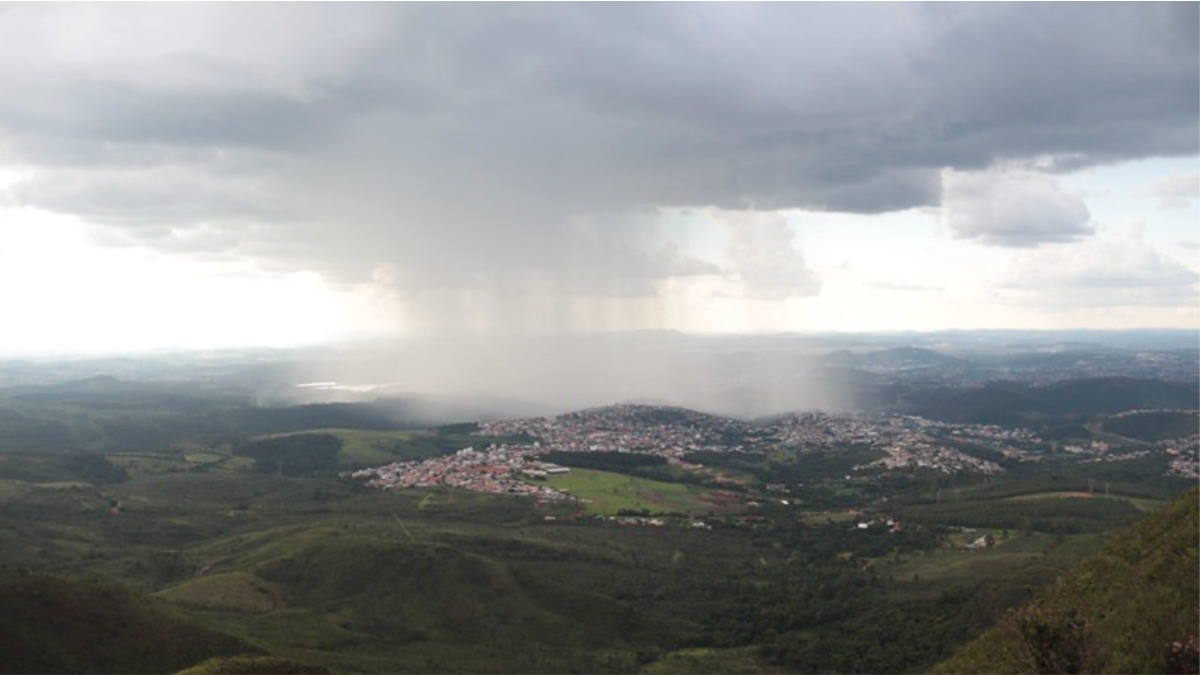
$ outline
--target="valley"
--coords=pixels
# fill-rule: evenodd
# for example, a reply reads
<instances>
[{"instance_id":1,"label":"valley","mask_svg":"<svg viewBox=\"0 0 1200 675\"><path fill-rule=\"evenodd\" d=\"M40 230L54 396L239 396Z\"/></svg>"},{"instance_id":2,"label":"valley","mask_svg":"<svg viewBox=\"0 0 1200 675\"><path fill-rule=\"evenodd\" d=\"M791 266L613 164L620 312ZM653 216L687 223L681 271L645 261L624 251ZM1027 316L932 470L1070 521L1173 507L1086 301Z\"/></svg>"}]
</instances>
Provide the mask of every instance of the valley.
<instances>
[{"instance_id":1,"label":"valley","mask_svg":"<svg viewBox=\"0 0 1200 675\"><path fill-rule=\"evenodd\" d=\"M0 390L0 413L13 423L0 451L0 559L7 589L30 600L30 616L89 616L93 588L117 588L131 600L104 607L103 626L141 626L136 639L175 645L190 631L198 648L167 649L153 661L104 657L55 666L48 660L75 619L21 638L29 648L7 671L212 672L242 668L281 672L906 672L932 669L1145 516L1154 516L1196 483L1196 410L1167 406L1152 381L1131 388L1125 380L1092 380L1081 403L1058 397L1061 412L1019 412L1022 424L925 417L912 410L802 411L759 418L735 417L662 404L622 403L551 415L421 425L381 400L254 407L231 385L88 380ZM1115 412L1101 401L1105 387L1142 392L1140 405ZM30 584L61 584L63 601L21 594ZM32 428L58 429L31 442ZM104 640L133 642L119 631Z\"/></svg>"}]
</instances>

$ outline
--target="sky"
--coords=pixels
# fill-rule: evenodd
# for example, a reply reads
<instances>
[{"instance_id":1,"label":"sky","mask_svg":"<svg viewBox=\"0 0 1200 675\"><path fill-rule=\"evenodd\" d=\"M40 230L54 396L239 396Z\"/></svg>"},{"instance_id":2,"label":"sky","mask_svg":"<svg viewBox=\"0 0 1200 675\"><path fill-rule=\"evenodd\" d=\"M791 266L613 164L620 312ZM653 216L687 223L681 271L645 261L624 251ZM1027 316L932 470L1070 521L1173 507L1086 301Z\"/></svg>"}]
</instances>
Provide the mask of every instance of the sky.
<instances>
[{"instance_id":1,"label":"sky","mask_svg":"<svg viewBox=\"0 0 1200 675\"><path fill-rule=\"evenodd\" d=\"M726 334L1003 328L1200 328L1200 6L1195 3L942 4L690 3L642 4L2 3L0 18L0 353L89 352L316 344L371 337L509 336L647 330Z\"/></svg>"}]
</instances>

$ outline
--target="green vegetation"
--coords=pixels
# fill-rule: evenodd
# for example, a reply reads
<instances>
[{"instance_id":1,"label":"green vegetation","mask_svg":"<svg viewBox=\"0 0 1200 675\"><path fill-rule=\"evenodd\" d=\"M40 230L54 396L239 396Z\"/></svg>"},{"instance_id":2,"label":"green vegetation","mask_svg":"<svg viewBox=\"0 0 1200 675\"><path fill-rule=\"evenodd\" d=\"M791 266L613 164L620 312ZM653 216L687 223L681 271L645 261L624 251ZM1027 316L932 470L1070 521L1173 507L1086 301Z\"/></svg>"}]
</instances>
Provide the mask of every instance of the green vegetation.
<instances>
[{"instance_id":1,"label":"green vegetation","mask_svg":"<svg viewBox=\"0 0 1200 675\"><path fill-rule=\"evenodd\" d=\"M659 659L645 665L640 671L649 675L688 675L696 673L725 674L787 672L773 667L765 661L756 649L730 649L690 648L667 653Z\"/></svg>"},{"instance_id":2,"label":"green vegetation","mask_svg":"<svg viewBox=\"0 0 1200 675\"><path fill-rule=\"evenodd\" d=\"M0 569L0 640L4 657L0 662L0 671L11 673L150 673L174 671L215 655L228 655L256 651L253 647L234 638L203 627L163 604L111 583L67 579L50 575Z\"/></svg>"},{"instance_id":3,"label":"green vegetation","mask_svg":"<svg viewBox=\"0 0 1200 675\"><path fill-rule=\"evenodd\" d=\"M1082 562L1027 604L1008 614L999 624L941 666L941 672L1085 673L1114 672L1130 673L1193 672L1200 664L1192 653L1190 663L1169 663L1172 644L1194 642L1200 623L1198 567L1200 563L1200 493L1196 489L1109 542L1102 551Z\"/></svg>"},{"instance_id":4,"label":"green vegetation","mask_svg":"<svg viewBox=\"0 0 1200 675\"><path fill-rule=\"evenodd\" d=\"M1105 420L1103 425L1104 431L1127 438L1148 441L1158 441L1184 437L1196 433L1200 423L1195 412L1170 411L1148 411L1144 412L1111 417Z\"/></svg>"},{"instance_id":5,"label":"green vegetation","mask_svg":"<svg viewBox=\"0 0 1200 675\"><path fill-rule=\"evenodd\" d=\"M231 657L215 657L190 668L181 671L176 675L321 675L329 672L327 669L273 656L239 655Z\"/></svg>"},{"instance_id":6,"label":"green vegetation","mask_svg":"<svg viewBox=\"0 0 1200 675\"><path fill-rule=\"evenodd\" d=\"M342 468L353 468L379 465L391 462L424 458L419 454L408 452L412 440L420 433L413 431L384 431L329 429L315 432L336 436L341 442L337 465Z\"/></svg>"},{"instance_id":7,"label":"green vegetation","mask_svg":"<svg viewBox=\"0 0 1200 675\"><path fill-rule=\"evenodd\" d=\"M1067 534L1105 531L1132 523L1141 515L1141 511L1127 500L1098 497L1094 498L1086 493L1077 493L1070 498L1034 499L1027 496L1018 499L957 501L948 497L944 503L911 506L904 509L905 519L930 525L1000 528Z\"/></svg>"},{"instance_id":8,"label":"green vegetation","mask_svg":"<svg viewBox=\"0 0 1200 675\"><path fill-rule=\"evenodd\" d=\"M911 383L896 384L885 388L873 396L891 410L951 422L1009 425L1045 426L1062 429L1071 418L1120 413L1128 410L1157 408L1168 409L1194 409L1197 405L1197 382L1172 382L1124 377L1104 377L1066 380L1043 386L1009 381L994 381L977 388L933 387Z\"/></svg>"},{"instance_id":9,"label":"green vegetation","mask_svg":"<svg viewBox=\"0 0 1200 675\"><path fill-rule=\"evenodd\" d=\"M261 472L277 472L281 475L293 476L312 475L336 471L338 464L338 456L342 443L338 436L308 433L266 437L242 442L235 445L233 452L235 456L246 457L254 460L254 470Z\"/></svg>"},{"instance_id":10,"label":"green vegetation","mask_svg":"<svg viewBox=\"0 0 1200 675\"><path fill-rule=\"evenodd\" d=\"M661 469L669 464L665 458L653 455L616 452L591 452L587 453L569 452L551 452L541 455L540 460L570 467L636 475L648 469Z\"/></svg>"},{"instance_id":11,"label":"green vegetation","mask_svg":"<svg viewBox=\"0 0 1200 675\"><path fill-rule=\"evenodd\" d=\"M582 469L554 478L596 498L591 507L613 513L644 510L699 513L714 528L618 526L579 517L575 505L537 505L525 500L444 489L379 492L327 477L288 477L215 463L203 472L186 468L169 474L138 474L116 486L78 485L52 489L10 482L10 501L0 519L0 553L5 564L101 575L156 594L200 624L299 666L358 672L754 672L826 670L886 673L926 668L988 625L1099 544L1094 536L991 531L1000 544L987 552L957 549L968 537L907 521L902 532L855 528L855 521L903 513L904 504L846 521L767 501L748 518L719 516L715 490ZM1014 489L1003 483L962 489L976 508L1012 502ZM235 671L238 661L204 667ZM245 653L244 645L221 654Z\"/></svg>"},{"instance_id":12,"label":"green vegetation","mask_svg":"<svg viewBox=\"0 0 1200 675\"><path fill-rule=\"evenodd\" d=\"M160 592L159 596L176 603L204 609L254 614L266 613L282 608L283 600L277 588L261 579L243 572L231 572L198 577Z\"/></svg>"},{"instance_id":13,"label":"green vegetation","mask_svg":"<svg viewBox=\"0 0 1200 675\"><path fill-rule=\"evenodd\" d=\"M0 454L0 561L0 597L10 615L0 639L17 672L256 672L899 672L927 670L1000 620L1025 641L1043 640L1044 661L1014 661L1016 670L1059 667L1158 668L1140 642L1183 630L1161 618L1142 628L1089 605L1046 605L1023 619L1009 612L1069 569L1094 570L1082 588L1103 607L1101 587L1126 574L1135 588L1156 589L1170 560L1195 569L1195 545L1168 534L1121 545L1107 556L1115 572L1077 565L1119 530L1178 495L1190 481L1164 477L1161 456L1085 465L1052 453L995 477L856 468L880 458L880 451L849 444L800 452L762 442L757 430L725 434L746 451L697 451L686 458L705 467L687 470L656 457L627 453L550 454L543 459L574 467L545 481L587 501L551 503L444 488L379 491L337 476L349 468L445 455L467 446L526 440L479 438L472 424L417 430L385 427L361 408L328 407L232 414L221 395L158 400L109 381L0 397L0 416L45 445L7 447ZM708 417L676 408L636 411L651 420L703 425ZM1149 590L1146 601L1189 618L1188 595ZM1097 631L1126 656L1100 658L1091 631ZM991 458L996 451L982 446L963 449ZM1128 606L1154 617L1140 599ZM967 550L980 537L995 546ZM110 390L109 408L93 407ZM655 520L595 516L664 516ZM70 580L85 574L105 582Z\"/></svg>"},{"instance_id":14,"label":"green vegetation","mask_svg":"<svg viewBox=\"0 0 1200 675\"><path fill-rule=\"evenodd\" d=\"M718 511L727 513L738 510L737 503L721 497L717 491L684 484L670 483L620 474L584 469L576 469L569 473L552 476L546 480L550 486L565 491L583 500L589 513L608 515L628 513L662 514L666 513L701 514Z\"/></svg>"}]
</instances>

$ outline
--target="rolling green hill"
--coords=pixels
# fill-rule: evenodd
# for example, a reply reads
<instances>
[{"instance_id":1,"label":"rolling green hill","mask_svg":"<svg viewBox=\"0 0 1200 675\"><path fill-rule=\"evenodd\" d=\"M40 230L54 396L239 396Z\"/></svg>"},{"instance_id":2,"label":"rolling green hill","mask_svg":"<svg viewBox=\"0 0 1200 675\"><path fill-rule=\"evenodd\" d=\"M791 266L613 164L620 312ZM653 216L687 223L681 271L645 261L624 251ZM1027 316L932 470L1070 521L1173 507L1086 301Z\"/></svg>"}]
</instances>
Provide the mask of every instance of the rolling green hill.
<instances>
[{"instance_id":1,"label":"rolling green hill","mask_svg":"<svg viewBox=\"0 0 1200 675\"><path fill-rule=\"evenodd\" d=\"M0 673L158 673L175 671L211 657L255 652L259 650L235 638L200 626L167 605L114 584L72 580L52 575L0 570Z\"/></svg>"},{"instance_id":2,"label":"rolling green hill","mask_svg":"<svg viewBox=\"0 0 1200 675\"><path fill-rule=\"evenodd\" d=\"M1158 441L1178 438L1197 433L1200 423L1196 412L1174 411L1148 411L1111 417L1105 420L1103 425L1104 431L1128 438L1146 441Z\"/></svg>"},{"instance_id":3,"label":"rolling green hill","mask_svg":"<svg viewBox=\"0 0 1200 675\"><path fill-rule=\"evenodd\" d=\"M1009 613L1001 622L940 666L939 673L1134 673L1197 672L1195 652L1170 660L1172 644L1194 642L1200 630L1200 583L1197 569L1200 564L1200 493L1195 489L1111 540L1101 552L1090 557L1027 604Z\"/></svg>"},{"instance_id":4,"label":"rolling green hill","mask_svg":"<svg viewBox=\"0 0 1200 675\"><path fill-rule=\"evenodd\" d=\"M0 566L109 579L144 594L88 585L14 596L0 605L34 617L29 633L0 639L21 672L167 671L192 666L199 672L593 672L898 672L928 669L1101 545L1105 537L1180 493L1188 479L1165 476L1166 453L1116 462L1082 463L1055 457L1011 465L999 476L950 475L923 468L891 473L856 468L881 458L883 450L848 442L801 452L781 446L762 428L677 408L624 405L582 411L566 418L583 427L599 419L628 431L692 427L718 440L684 455L707 468L695 471L659 457L611 451L544 455L575 470L545 480L587 501L539 502L526 498L439 487L379 491L343 473L357 466L446 455L470 444L534 441L533 437L480 438L475 424L422 429L374 428L366 408L298 407L286 413L257 409L226 416L219 402L193 405L184 399L140 397L136 388L101 380L37 398L0 397L0 409L63 422L70 447L87 446L91 452L0 449ZM187 437L167 444L109 449L111 422ZM194 425L208 414L234 434L211 436ZM1016 401L1037 401L1037 388L1011 385ZM115 397L107 407L88 403L95 389ZM998 546L968 550L966 544L989 534ZM623 513L671 514L660 518L606 517ZM48 610L36 603L67 594ZM86 628L71 632L76 615Z\"/></svg>"}]
</instances>

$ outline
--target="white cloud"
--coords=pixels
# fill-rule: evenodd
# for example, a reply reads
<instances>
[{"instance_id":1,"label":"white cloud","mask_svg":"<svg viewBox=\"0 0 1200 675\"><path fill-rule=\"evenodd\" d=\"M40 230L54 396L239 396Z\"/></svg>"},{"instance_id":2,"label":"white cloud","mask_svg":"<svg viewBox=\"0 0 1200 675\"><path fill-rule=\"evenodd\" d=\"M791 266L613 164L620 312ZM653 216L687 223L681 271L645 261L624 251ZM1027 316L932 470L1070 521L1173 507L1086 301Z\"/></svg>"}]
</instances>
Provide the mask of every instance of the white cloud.
<instances>
[{"instance_id":1,"label":"white cloud","mask_svg":"<svg viewBox=\"0 0 1200 675\"><path fill-rule=\"evenodd\" d=\"M918 293L940 293L945 291L944 287L909 283L881 281L866 282L868 287L884 291L888 291Z\"/></svg>"},{"instance_id":2,"label":"white cloud","mask_svg":"<svg viewBox=\"0 0 1200 675\"><path fill-rule=\"evenodd\" d=\"M86 226L70 217L29 209L0 209L0 313L22 320L7 322L0 336L0 352L44 352L67 351L112 352L168 347L201 348L255 345L292 346L338 338L378 325L351 290L332 288L313 273L271 273L240 262L204 263L164 257L141 246L96 247Z\"/></svg>"},{"instance_id":3,"label":"white cloud","mask_svg":"<svg viewBox=\"0 0 1200 675\"><path fill-rule=\"evenodd\" d=\"M1185 208L1200 197L1200 171L1186 174L1178 174L1161 179L1150 185L1145 191L1147 195L1157 198L1164 208L1178 209Z\"/></svg>"},{"instance_id":4,"label":"white cloud","mask_svg":"<svg viewBox=\"0 0 1200 675\"><path fill-rule=\"evenodd\" d=\"M943 172L943 220L956 238L975 239L987 245L1028 248L1047 243L1070 241L1093 234L1089 211L1081 196L1065 190L1055 178L1047 175L1024 171L1002 171L962 172L948 169Z\"/></svg>"},{"instance_id":5,"label":"white cloud","mask_svg":"<svg viewBox=\"0 0 1200 675\"><path fill-rule=\"evenodd\" d=\"M794 234L782 213L772 212L711 210L710 217L725 227L728 237L725 252L729 265L728 270L740 279L744 293L749 297L771 299L817 295L820 290L820 279L806 264L802 252L793 245Z\"/></svg>"},{"instance_id":6,"label":"white cloud","mask_svg":"<svg viewBox=\"0 0 1200 675\"><path fill-rule=\"evenodd\" d=\"M1195 306L1200 296L1200 274L1182 263L1158 251L1144 240L1141 224L1132 224L1084 242L1048 247L1019 255L996 283L1002 294L1017 302L1066 308L1079 307Z\"/></svg>"}]
</instances>

